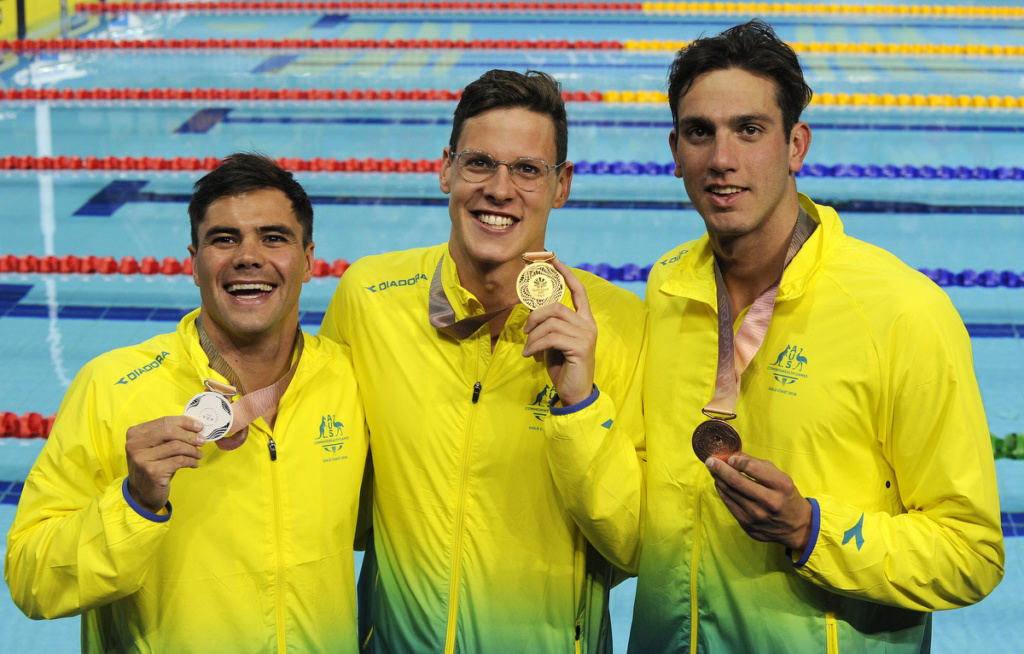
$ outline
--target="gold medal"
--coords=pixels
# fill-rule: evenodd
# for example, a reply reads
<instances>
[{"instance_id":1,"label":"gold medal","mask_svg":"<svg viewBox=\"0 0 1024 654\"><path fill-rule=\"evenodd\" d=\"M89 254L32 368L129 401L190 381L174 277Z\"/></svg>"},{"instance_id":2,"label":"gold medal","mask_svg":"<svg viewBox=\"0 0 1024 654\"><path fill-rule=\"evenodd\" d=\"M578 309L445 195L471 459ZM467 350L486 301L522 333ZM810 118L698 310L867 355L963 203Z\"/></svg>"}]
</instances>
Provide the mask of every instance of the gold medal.
<instances>
[{"instance_id":1,"label":"gold medal","mask_svg":"<svg viewBox=\"0 0 1024 654\"><path fill-rule=\"evenodd\" d=\"M726 421L718 418L713 418L703 422L697 426L693 433L692 442L692 447L696 456L702 461L706 461L710 456L725 461L732 455L739 454L742 450L742 442L736 429Z\"/></svg>"},{"instance_id":2,"label":"gold medal","mask_svg":"<svg viewBox=\"0 0 1024 654\"><path fill-rule=\"evenodd\" d=\"M565 291L565 280L549 261L555 258L555 254L551 252L529 252L523 254L522 258L529 264L520 273L517 279L516 290L518 296L523 304L532 310L560 301Z\"/></svg>"}]
</instances>

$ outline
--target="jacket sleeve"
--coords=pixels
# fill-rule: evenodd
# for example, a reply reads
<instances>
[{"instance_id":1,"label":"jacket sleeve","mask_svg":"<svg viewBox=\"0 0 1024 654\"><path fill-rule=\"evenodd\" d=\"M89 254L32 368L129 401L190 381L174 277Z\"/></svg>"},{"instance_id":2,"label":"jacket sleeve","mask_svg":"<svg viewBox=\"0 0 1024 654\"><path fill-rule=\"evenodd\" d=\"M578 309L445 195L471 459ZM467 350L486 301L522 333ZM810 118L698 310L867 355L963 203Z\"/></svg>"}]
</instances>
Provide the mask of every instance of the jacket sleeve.
<instances>
[{"instance_id":1,"label":"jacket sleeve","mask_svg":"<svg viewBox=\"0 0 1024 654\"><path fill-rule=\"evenodd\" d=\"M888 433L879 434L882 448L894 471L904 513L866 512L837 496L823 495L812 499L815 523L810 544L796 563L798 573L817 584L846 595L915 610L928 611L971 605L987 596L1003 577L1004 555L993 454L985 416L973 370L969 338L958 315L946 299L944 305L920 307L914 316L903 315L893 326L890 338L889 402L882 408L889 417Z\"/></svg>"},{"instance_id":2,"label":"jacket sleeve","mask_svg":"<svg viewBox=\"0 0 1024 654\"><path fill-rule=\"evenodd\" d=\"M616 335L622 346L598 351L598 355L614 360L602 375L602 363L598 362L597 384L591 396L577 405L560 409L555 406L544 422L549 466L561 499L588 540L602 556L619 568L634 575L639 565L646 457L641 401L641 390L646 350L645 320L641 320L639 329ZM598 339L610 336L602 332Z\"/></svg>"},{"instance_id":3,"label":"jacket sleeve","mask_svg":"<svg viewBox=\"0 0 1024 654\"><path fill-rule=\"evenodd\" d=\"M98 415L103 409L87 366L73 383L59 411L50 436L28 476L7 541L5 577L16 605L31 619L73 616L136 592L143 583L155 547L167 531L170 514L152 514L132 502L126 488L126 468L123 438L114 438L110 429L112 415Z\"/></svg>"}]
</instances>

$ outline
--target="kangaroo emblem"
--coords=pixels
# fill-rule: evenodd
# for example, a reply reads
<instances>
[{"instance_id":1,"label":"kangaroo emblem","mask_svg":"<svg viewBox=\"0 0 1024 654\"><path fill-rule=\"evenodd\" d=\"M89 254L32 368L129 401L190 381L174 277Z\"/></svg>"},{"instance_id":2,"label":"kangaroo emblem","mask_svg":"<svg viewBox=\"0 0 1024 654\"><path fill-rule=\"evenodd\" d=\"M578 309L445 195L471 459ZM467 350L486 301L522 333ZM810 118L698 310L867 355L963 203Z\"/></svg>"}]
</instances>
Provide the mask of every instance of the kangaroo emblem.
<instances>
[{"instance_id":1,"label":"kangaroo emblem","mask_svg":"<svg viewBox=\"0 0 1024 654\"><path fill-rule=\"evenodd\" d=\"M785 359L789 352L791 347L787 345L786 349L781 353L779 354L777 359L774 365L779 366L784 359Z\"/></svg>"},{"instance_id":2,"label":"kangaroo emblem","mask_svg":"<svg viewBox=\"0 0 1024 654\"><path fill-rule=\"evenodd\" d=\"M541 405L547 399L547 395L550 385L546 385L538 394L535 400L531 405Z\"/></svg>"}]
</instances>

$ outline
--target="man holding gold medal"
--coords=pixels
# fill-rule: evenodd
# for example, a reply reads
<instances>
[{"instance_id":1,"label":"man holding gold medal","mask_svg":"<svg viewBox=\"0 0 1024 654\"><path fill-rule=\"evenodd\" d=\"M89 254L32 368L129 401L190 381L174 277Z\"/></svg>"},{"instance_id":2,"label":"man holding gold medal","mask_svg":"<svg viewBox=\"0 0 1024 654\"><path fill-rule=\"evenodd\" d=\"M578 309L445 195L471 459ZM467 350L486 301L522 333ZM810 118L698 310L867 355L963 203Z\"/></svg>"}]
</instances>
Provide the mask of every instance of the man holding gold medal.
<instances>
[{"instance_id":1,"label":"man holding gold medal","mask_svg":"<svg viewBox=\"0 0 1024 654\"><path fill-rule=\"evenodd\" d=\"M373 533L360 578L360 630L366 651L409 654L515 652L611 652L608 589L638 563L642 441L626 436L639 434L638 400L627 401L640 360L645 315L638 297L590 274L569 269L544 248L549 211L566 203L574 166L566 160L567 119L558 83L543 73L492 70L467 86L456 109L450 143L444 149L439 188L450 197L451 239L443 245L362 258L343 275L320 332L350 346L372 436ZM587 450L545 437L543 424L571 405L594 406L605 426Z\"/></svg>"},{"instance_id":2,"label":"man holding gold medal","mask_svg":"<svg viewBox=\"0 0 1024 654\"><path fill-rule=\"evenodd\" d=\"M357 652L355 580L352 551L367 445L361 402L346 349L321 337L304 335L298 326L299 295L313 268L312 207L303 188L269 158L236 153L196 183L190 207L193 277L202 298L201 307L180 320L177 331L101 355L81 369L66 394L47 442L27 479L8 539L5 575L15 602L30 618L81 616L83 652Z\"/></svg>"},{"instance_id":3,"label":"man holding gold medal","mask_svg":"<svg viewBox=\"0 0 1024 654\"><path fill-rule=\"evenodd\" d=\"M671 250L652 270L647 291L649 353L643 391L648 458L643 546L630 646L634 653L697 652L921 652L930 649L931 611L967 605L983 599L1002 579L1003 551L993 457L985 417L973 371L969 337L951 302L937 286L886 252L846 236L837 213L797 192L795 177L810 146L811 130L799 117L811 97L795 53L762 22L754 21L694 42L679 52L669 74L669 94L674 126L669 139L677 174L708 229L704 237Z\"/></svg>"}]
</instances>

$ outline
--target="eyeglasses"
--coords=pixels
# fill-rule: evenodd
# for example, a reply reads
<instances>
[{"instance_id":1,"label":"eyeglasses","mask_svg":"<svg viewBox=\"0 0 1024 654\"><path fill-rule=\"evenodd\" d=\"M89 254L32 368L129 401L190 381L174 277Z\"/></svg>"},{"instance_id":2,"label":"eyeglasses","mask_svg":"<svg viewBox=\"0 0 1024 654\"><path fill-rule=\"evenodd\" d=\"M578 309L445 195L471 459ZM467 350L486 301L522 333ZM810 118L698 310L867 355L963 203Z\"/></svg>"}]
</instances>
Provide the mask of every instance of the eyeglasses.
<instances>
[{"instance_id":1,"label":"eyeglasses","mask_svg":"<svg viewBox=\"0 0 1024 654\"><path fill-rule=\"evenodd\" d=\"M473 150L465 150L451 155L464 180L471 183L479 183L490 179L496 172L499 165L504 165L508 167L512 181L520 189L527 192L535 190L541 186L552 171L557 171L565 162L552 166L543 160L535 158L520 158L512 162L494 159L489 153Z\"/></svg>"}]
</instances>

